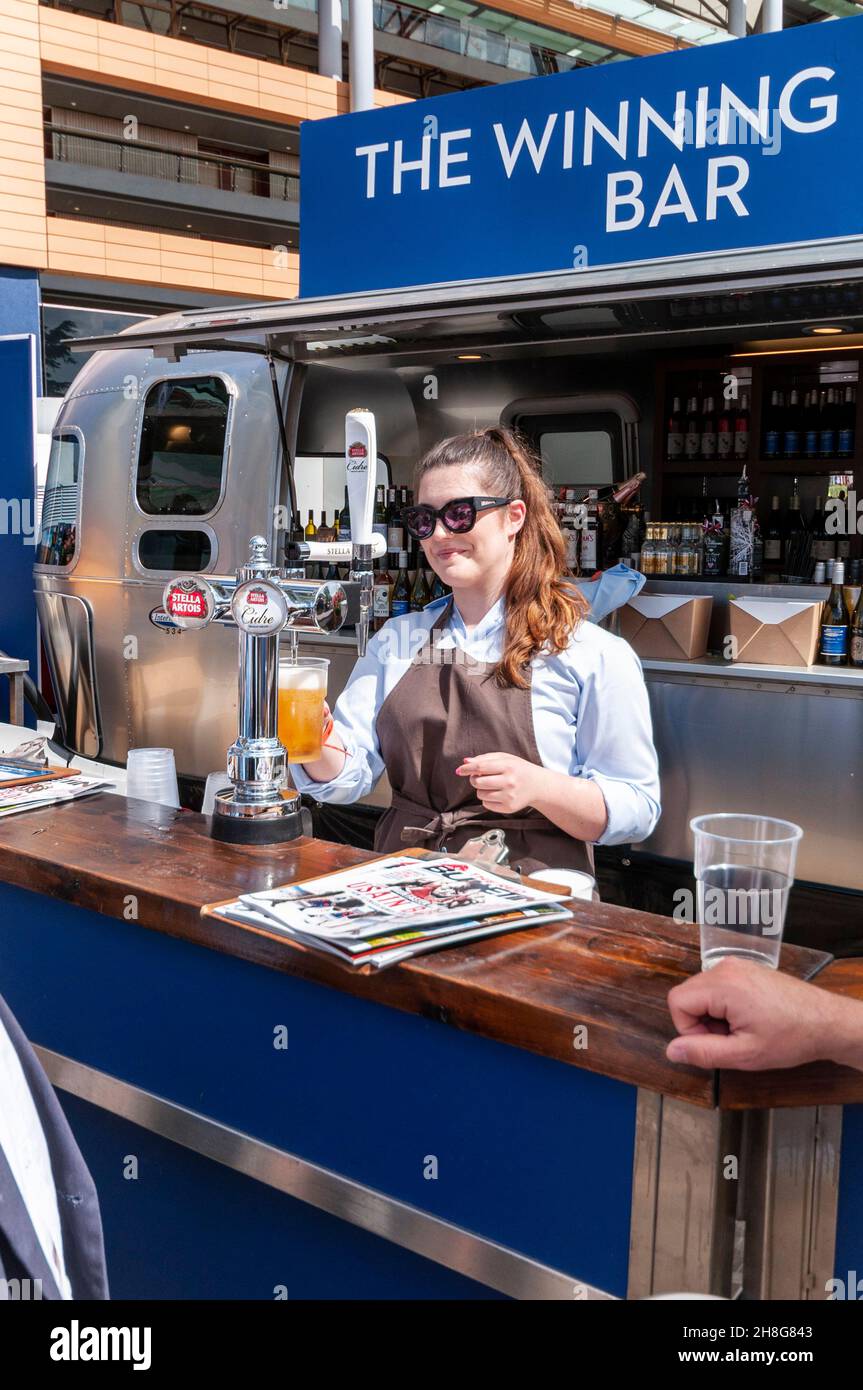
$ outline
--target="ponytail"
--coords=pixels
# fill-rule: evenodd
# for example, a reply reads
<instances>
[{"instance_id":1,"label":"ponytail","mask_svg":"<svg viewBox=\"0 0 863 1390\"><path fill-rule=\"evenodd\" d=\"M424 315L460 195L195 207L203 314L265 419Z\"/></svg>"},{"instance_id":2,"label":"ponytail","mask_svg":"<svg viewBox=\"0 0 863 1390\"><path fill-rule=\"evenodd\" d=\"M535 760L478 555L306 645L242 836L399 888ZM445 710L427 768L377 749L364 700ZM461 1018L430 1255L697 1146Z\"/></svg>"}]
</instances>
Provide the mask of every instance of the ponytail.
<instances>
[{"instance_id":1,"label":"ponytail","mask_svg":"<svg viewBox=\"0 0 863 1390\"><path fill-rule=\"evenodd\" d=\"M435 447L417 465L414 478L415 493L423 476L435 468L450 466L474 468L479 474L487 494L524 500L526 508L525 522L515 538L513 559L504 584L506 619L504 650L493 674L498 686L528 688L527 669L532 658L539 653L564 651L577 624L589 610L586 599L567 576L565 544L551 506L550 492L541 475L541 465L525 440L510 429L495 427L449 438Z\"/></svg>"}]
</instances>

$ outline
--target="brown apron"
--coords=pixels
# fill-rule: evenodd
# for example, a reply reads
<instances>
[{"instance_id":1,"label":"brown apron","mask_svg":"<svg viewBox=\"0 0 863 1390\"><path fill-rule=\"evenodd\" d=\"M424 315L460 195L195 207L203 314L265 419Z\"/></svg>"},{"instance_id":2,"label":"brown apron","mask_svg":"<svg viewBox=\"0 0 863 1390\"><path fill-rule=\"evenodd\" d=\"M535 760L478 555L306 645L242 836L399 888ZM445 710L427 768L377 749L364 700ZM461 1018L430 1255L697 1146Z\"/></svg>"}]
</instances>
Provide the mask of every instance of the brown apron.
<instances>
[{"instance_id":1,"label":"brown apron","mask_svg":"<svg viewBox=\"0 0 863 1390\"><path fill-rule=\"evenodd\" d=\"M392 803L379 822L374 839L375 850L388 853L411 845L456 853L469 839L499 827L505 832L510 865L530 874L542 868L568 868L594 873L592 847L570 836L530 806L512 815L484 809L468 777L455 775L464 758L501 751L541 765L535 737L530 688L500 687L494 683L491 664L474 660L458 648L440 648L439 636L452 611L452 600L431 628L430 637L379 709L376 728L381 753L392 788Z\"/></svg>"}]
</instances>

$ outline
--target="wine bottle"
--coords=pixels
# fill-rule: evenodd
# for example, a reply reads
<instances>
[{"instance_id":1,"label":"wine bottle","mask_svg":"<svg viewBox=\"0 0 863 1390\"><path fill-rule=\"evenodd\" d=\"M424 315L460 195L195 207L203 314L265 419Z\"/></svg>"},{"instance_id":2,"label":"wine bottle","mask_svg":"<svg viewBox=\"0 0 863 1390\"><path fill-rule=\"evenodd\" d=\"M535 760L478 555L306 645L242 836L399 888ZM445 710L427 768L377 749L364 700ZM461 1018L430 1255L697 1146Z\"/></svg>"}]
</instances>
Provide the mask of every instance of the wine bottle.
<instances>
[{"instance_id":1,"label":"wine bottle","mask_svg":"<svg viewBox=\"0 0 863 1390\"><path fill-rule=\"evenodd\" d=\"M842 561L836 561L833 570L830 594L824 605L821 622L819 648L819 659L822 664L833 666L845 665L847 661L849 628L848 617L843 598L844 566Z\"/></svg>"},{"instance_id":2,"label":"wine bottle","mask_svg":"<svg viewBox=\"0 0 863 1390\"><path fill-rule=\"evenodd\" d=\"M392 617L402 616L410 611L411 590L407 570L408 554L403 550L399 552L398 567L398 572L393 586L390 605Z\"/></svg>"},{"instance_id":3,"label":"wine bottle","mask_svg":"<svg viewBox=\"0 0 863 1390\"><path fill-rule=\"evenodd\" d=\"M417 569L413 587L410 596L410 610L416 612L422 611L430 600L431 595L424 568L421 562Z\"/></svg>"},{"instance_id":4,"label":"wine bottle","mask_svg":"<svg viewBox=\"0 0 863 1390\"><path fill-rule=\"evenodd\" d=\"M680 397L674 397L671 414L668 420L666 439L666 459L671 462L684 456L684 427L681 415L681 401Z\"/></svg>"},{"instance_id":5,"label":"wine bottle","mask_svg":"<svg viewBox=\"0 0 863 1390\"><path fill-rule=\"evenodd\" d=\"M849 633L849 664L856 668L863 668L863 587L859 596L851 617Z\"/></svg>"}]
</instances>

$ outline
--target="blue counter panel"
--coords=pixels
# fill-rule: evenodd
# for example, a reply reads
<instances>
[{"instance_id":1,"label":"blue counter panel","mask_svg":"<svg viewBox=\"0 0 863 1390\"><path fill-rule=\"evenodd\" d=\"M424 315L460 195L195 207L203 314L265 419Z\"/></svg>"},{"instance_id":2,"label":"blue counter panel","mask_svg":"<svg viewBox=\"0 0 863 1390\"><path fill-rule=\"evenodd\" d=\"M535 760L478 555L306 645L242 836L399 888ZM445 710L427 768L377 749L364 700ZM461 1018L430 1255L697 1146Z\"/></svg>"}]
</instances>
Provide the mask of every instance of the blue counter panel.
<instances>
[{"instance_id":1,"label":"blue counter panel","mask_svg":"<svg viewBox=\"0 0 863 1390\"><path fill-rule=\"evenodd\" d=\"M863 1105L847 1105L843 1111L836 1255L834 1277L844 1282L845 1298L863 1300ZM852 1282L855 1288L847 1287Z\"/></svg>"},{"instance_id":2,"label":"blue counter panel","mask_svg":"<svg viewBox=\"0 0 863 1390\"><path fill-rule=\"evenodd\" d=\"M3 886L0 890L0 988L32 1040L502 1243L621 1297L626 1288L636 1097L634 1087L252 964L36 894ZM288 1049L273 1048L274 1029L288 1028ZM429 1158L436 1160L437 1177L428 1179Z\"/></svg>"},{"instance_id":3,"label":"blue counter panel","mask_svg":"<svg viewBox=\"0 0 863 1390\"><path fill-rule=\"evenodd\" d=\"M99 1190L111 1295L114 1299L275 1299L286 1290L288 1299L503 1299L496 1292L163 1139L76 1098L59 1095ZM138 1177L123 1177L129 1155L138 1159Z\"/></svg>"}]
</instances>

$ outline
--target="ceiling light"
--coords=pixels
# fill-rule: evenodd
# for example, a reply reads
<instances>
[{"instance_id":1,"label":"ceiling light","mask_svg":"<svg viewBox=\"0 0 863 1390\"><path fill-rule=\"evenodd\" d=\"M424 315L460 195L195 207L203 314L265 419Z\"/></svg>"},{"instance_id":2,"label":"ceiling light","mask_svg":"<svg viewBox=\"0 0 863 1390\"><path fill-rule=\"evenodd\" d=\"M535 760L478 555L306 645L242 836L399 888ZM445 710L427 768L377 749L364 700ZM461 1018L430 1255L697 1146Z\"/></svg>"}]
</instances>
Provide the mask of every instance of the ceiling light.
<instances>
[{"instance_id":1,"label":"ceiling light","mask_svg":"<svg viewBox=\"0 0 863 1390\"><path fill-rule=\"evenodd\" d=\"M481 353L462 353L457 355L457 361L472 362L483 360L487 357L487 354Z\"/></svg>"},{"instance_id":2,"label":"ceiling light","mask_svg":"<svg viewBox=\"0 0 863 1390\"><path fill-rule=\"evenodd\" d=\"M804 333L809 333L820 336L829 336L841 334L846 331L843 327L836 325L817 325L819 326L808 327L803 329Z\"/></svg>"}]
</instances>

